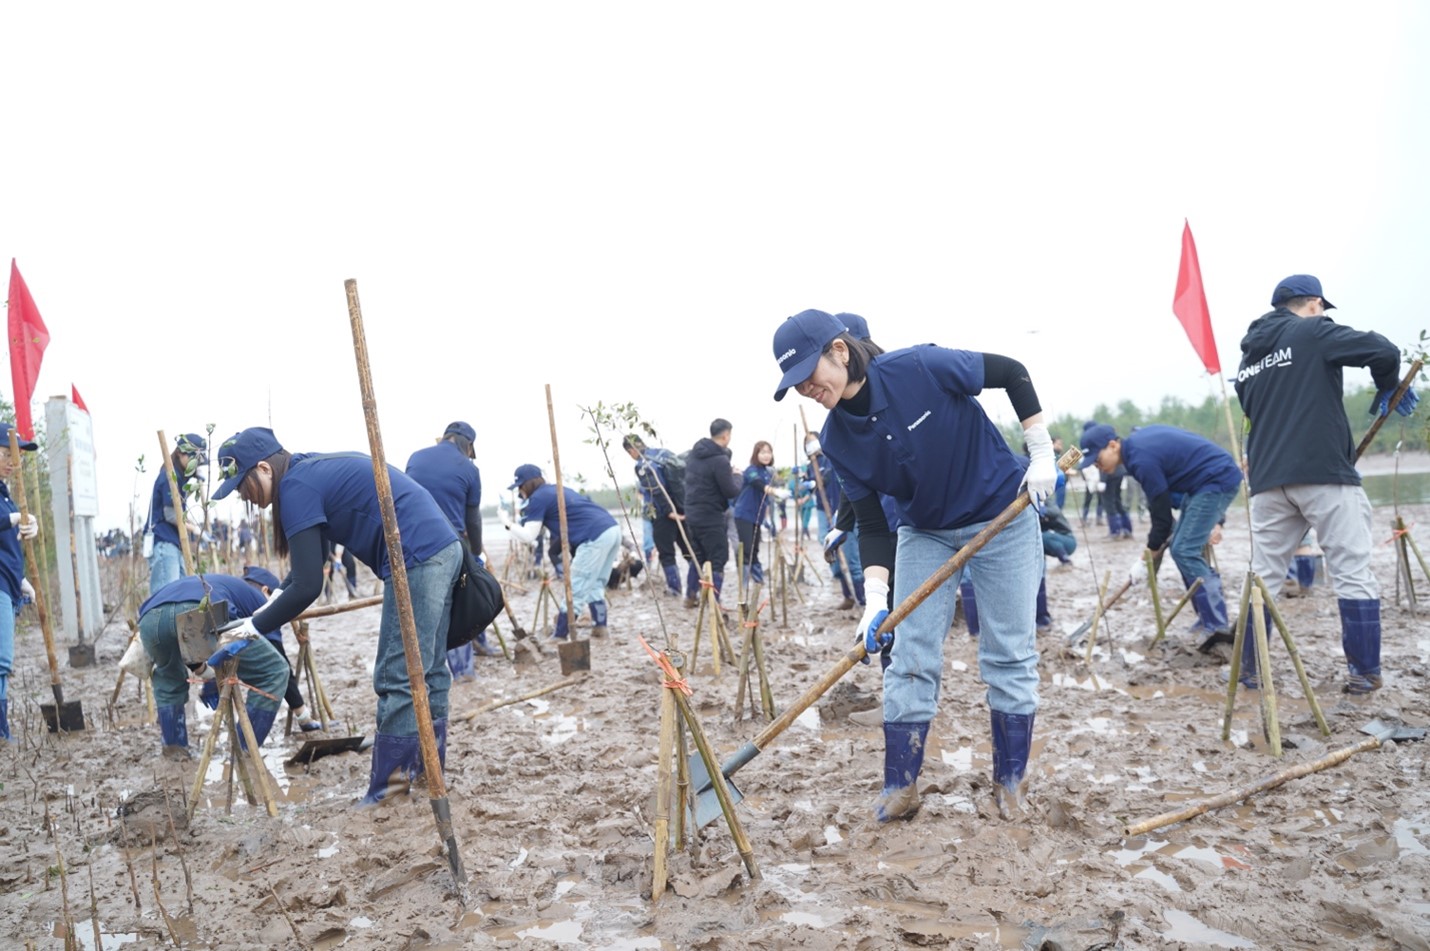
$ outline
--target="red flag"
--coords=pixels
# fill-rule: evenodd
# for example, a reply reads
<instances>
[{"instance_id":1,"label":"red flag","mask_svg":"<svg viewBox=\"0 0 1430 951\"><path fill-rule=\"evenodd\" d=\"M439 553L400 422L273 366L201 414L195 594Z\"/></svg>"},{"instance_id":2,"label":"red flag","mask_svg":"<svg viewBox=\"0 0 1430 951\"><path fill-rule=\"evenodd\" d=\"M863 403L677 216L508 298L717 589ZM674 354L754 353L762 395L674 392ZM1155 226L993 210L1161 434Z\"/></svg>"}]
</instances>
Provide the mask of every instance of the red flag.
<instances>
[{"instance_id":1,"label":"red flag","mask_svg":"<svg viewBox=\"0 0 1430 951\"><path fill-rule=\"evenodd\" d=\"M84 412L88 413L87 407L78 392L76 387L72 384L72 401L77 408Z\"/></svg>"},{"instance_id":2,"label":"red flag","mask_svg":"<svg viewBox=\"0 0 1430 951\"><path fill-rule=\"evenodd\" d=\"M13 258L8 303L8 329L17 434L27 440L34 438L31 416L31 404L44 350L50 338L46 327Z\"/></svg>"},{"instance_id":3,"label":"red flag","mask_svg":"<svg viewBox=\"0 0 1430 951\"><path fill-rule=\"evenodd\" d=\"M1181 260L1172 309L1186 331L1193 347L1209 373L1218 374L1221 368L1214 338L1195 245L1189 224L1184 221Z\"/></svg>"}]
</instances>

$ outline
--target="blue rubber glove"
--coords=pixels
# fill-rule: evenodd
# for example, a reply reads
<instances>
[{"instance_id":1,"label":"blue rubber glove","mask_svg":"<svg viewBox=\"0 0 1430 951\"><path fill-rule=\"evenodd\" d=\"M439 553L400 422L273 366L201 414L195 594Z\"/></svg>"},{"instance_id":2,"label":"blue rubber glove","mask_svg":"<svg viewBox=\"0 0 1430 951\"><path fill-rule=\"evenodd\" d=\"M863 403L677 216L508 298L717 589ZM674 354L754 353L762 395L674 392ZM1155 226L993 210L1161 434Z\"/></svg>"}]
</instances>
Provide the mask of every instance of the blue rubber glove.
<instances>
[{"instance_id":1,"label":"blue rubber glove","mask_svg":"<svg viewBox=\"0 0 1430 951\"><path fill-rule=\"evenodd\" d=\"M212 710L216 710L220 700L217 684L215 680L208 680L203 684L200 694L200 701L206 707Z\"/></svg>"},{"instance_id":2,"label":"blue rubber glove","mask_svg":"<svg viewBox=\"0 0 1430 951\"><path fill-rule=\"evenodd\" d=\"M240 639L221 646L207 661L208 665L216 670L220 668L223 663L230 659L235 657L248 646L252 641L244 639Z\"/></svg>"},{"instance_id":3,"label":"blue rubber glove","mask_svg":"<svg viewBox=\"0 0 1430 951\"><path fill-rule=\"evenodd\" d=\"M861 660L868 665L870 656L875 655L893 643L895 632L889 631L879 635L878 629L890 613L887 609L888 587L887 582L876 578L865 577L866 605L860 621L857 636L862 637L867 654Z\"/></svg>"},{"instance_id":4,"label":"blue rubber glove","mask_svg":"<svg viewBox=\"0 0 1430 951\"><path fill-rule=\"evenodd\" d=\"M838 560L838 551L841 545L847 540L849 533L834 527L823 537L823 548L825 561L832 564Z\"/></svg>"},{"instance_id":5,"label":"blue rubber glove","mask_svg":"<svg viewBox=\"0 0 1430 951\"><path fill-rule=\"evenodd\" d=\"M1389 411L1389 400L1394 394L1394 389L1378 390L1369 413L1375 416L1386 416ZM1418 396L1413 387L1408 389L1404 395L1394 408L1399 415L1406 417L1412 415L1419 401Z\"/></svg>"}]
</instances>

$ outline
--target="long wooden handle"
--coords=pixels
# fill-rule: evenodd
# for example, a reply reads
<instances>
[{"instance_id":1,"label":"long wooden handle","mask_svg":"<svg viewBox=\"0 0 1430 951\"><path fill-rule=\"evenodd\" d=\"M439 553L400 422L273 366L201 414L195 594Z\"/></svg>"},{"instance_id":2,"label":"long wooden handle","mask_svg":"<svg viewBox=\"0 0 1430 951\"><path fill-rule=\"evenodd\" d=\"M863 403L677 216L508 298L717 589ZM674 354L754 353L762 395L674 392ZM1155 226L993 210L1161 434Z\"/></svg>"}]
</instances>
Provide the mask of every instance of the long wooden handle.
<instances>
[{"instance_id":1,"label":"long wooden handle","mask_svg":"<svg viewBox=\"0 0 1430 951\"><path fill-rule=\"evenodd\" d=\"M39 584L34 585L36 607L39 618L51 676L51 686L58 705L63 703L62 690L51 623L45 600L46 583L42 574L42 567L36 556L33 538L23 540L26 563L30 572L35 574ZM14 480L15 498L23 522L29 515L22 466L22 458L16 431L13 425L9 431L9 448L16 472L21 476ZM10 530L7 525L3 530Z\"/></svg>"},{"instance_id":2,"label":"long wooden handle","mask_svg":"<svg viewBox=\"0 0 1430 951\"><path fill-rule=\"evenodd\" d=\"M1387 412L1383 415L1377 417L1357 447L1354 458L1358 461L1374 439L1379 430L1389 416L1392 408L1396 406L1410 387L1423 364L1421 359L1417 358L1412 363L1407 373L1395 391L1388 403Z\"/></svg>"},{"instance_id":3,"label":"long wooden handle","mask_svg":"<svg viewBox=\"0 0 1430 951\"><path fill-rule=\"evenodd\" d=\"M576 636L576 611L571 579L571 554L563 480L559 456L559 450L551 389L550 384L545 384L545 391L552 447L554 473L558 506L558 517L561 534L561 553L563 569L563 584L566 596L569 631L568 637L574 641Z\"/></svg>"},{"instance_id":4,"label":"long wooden handle","mask_svg":"<svg viewBox=\"0 0 1430 951\"><path fill-rule=\"evenodd\" d=\"M294 618L294 621L305 620L334 615L381 604L384 600L384 596L375 596L367 598L353 600L339 604L315 607L307 609Z\"/></svg>"},{"instance_id":5,"label":"long wooden handle","mask_svg":"<svg viewBox=\"0 0 1430 951\"><path fill-rule=\"evenodd\" d=\"M165 432L161 429L157 433L162 459L177 523L176 529L180 542L181 553L186 573L196 574L195 562L188 543L187 519L183 498L172 463L172 457L168 448Z\"/></svg>"},{"instance_id":6,"label":"long wooden handle","mask_svg":"<svg viewBox=\"0 0 1430 951\"><path fill-rule=\"evenodd\" d=\"M1031 503L1026 491L1022 493L1011 503L891 611L877 631L882 634L891 631L936 590L963 567L967 561L1023 512ZM841 659L778 718L767 726L751 743L760 750L790 726L800 715L867 654L862 637ZM1058 463L1065 473L1075 467L1083 456L1078 449L1069 449Z\"/></svg>"}]
</instances>

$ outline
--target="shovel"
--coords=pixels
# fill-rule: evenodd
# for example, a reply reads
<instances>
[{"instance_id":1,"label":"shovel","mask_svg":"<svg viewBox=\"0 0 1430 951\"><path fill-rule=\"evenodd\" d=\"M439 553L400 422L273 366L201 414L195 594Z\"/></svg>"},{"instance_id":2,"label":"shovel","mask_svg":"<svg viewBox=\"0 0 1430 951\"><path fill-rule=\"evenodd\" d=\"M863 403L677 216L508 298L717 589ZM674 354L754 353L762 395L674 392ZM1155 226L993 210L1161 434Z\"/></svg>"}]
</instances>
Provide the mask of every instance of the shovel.
<instances>
[{"instance_id":1,"label":"shovel","mask_svg":"<svg viewBox=\"0 0 1430 951\"><path fill-rule=\"evenodd\" d=\"M746 743L722 764L721 771L726 780L732 804L740 802L744 796L730 779L733 774L753 759L771 742L786 730L799 716L867 655L864 639L860 638L844 656L781 715L752 740ZM931 594L956 573L990 540L1022 513L1031 502L1024 491L973 538L930 576L888 615L877 631L881 634L892 631ZM720 804L702 758L698 754L690 756L689 767L690 782L696 791L693 820L696 829L703 827L721 816ZM1066 472L1076 466L1082 455L1078 449L1068 449L1058 464Z\"/></svg>"},{"instance_id":2,"label":"shovel","mask_svg":"<svg viewBox=\"0 0 1430 951\"><path fill-rule=\"evenodd\" d=\"M310 764L318 759L331 755L353 751L361 751L371 747L372 739L360 734L352 736L305 741L294 755L285 761L287 765Z\"/></svg>"},{"instance_id":3,"label":"shovel","mask_svg":"<svg viewBox=\"0 0 1430 951\"><path fill-rule=\"evenodd\" d=\"M1130 838L1195 817L1211 810L1236 803L1253 795L1279 786L1288 781L1338 765L1358 753L1373 750L1392 740L1397 742L1423 740L1427 732L1425 728L1414 728L1376 718L1360 728L1360 732L1369 734L1371 738L1360 743L1336 750L1317 760L1291 767L1266 777L1252 785L1233 790L1196 805L1160 815L1124 829L1124 835Z\"/></svg>"},{"instance_id":4,"label":"shovel","mask_svg":"<svg viewBox=\"0 0 1430 951\"><path fill-rule=\"evenodd\" d=\"M49 732L76 732L86 729L81 701L65 701L57 661L53 634L45 600L45 586L42 578L37 578L41 583L35 587L35 605L39 618L49 666L54 704L41 704L41 711ZM14 480L15 499L22 518L29 514L26 498L21 455L15 427L9 429L9 450L19 477ZM34 539L24 539L23 544L26 564L32 566L31 570L38 573L43 562L36 558Z\"/></svg>"},{"instance_id":5,"label":"shovel","mask_svg":"<svg viewBox=\"0 0 1430 951\"><path fill-rule=\"evenodd\" d=\"M591 671L590 648L590 639L572 639L558 644L558 651L562 676L570 676L578 671Z\"/></svg>"}]
</instances>

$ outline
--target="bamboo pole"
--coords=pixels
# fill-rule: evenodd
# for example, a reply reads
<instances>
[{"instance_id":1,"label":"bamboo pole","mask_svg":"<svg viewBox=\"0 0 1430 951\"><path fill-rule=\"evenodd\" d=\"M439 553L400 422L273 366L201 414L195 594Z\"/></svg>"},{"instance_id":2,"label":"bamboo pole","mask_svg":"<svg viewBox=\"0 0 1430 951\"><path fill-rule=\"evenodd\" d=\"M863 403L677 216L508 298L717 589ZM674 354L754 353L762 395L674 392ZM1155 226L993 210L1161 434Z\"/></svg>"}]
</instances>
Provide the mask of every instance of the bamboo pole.
<instances>
[{"instance_id":1,"label":"bamboo pole","mask_svg":"<svg viewBox=\"0 0 1430 951\"><path fill-rule=\"evenodd\" d=\"M1223 725L1221 738L1223 742L1229 740L1231 723L1239 680L1244 642L1248 629L1250 598L1256 576L1249 569L1245 575L1230 660L1227 693L1224 709Z\"/></svg>"},{"instance_id":2,"label":"bamboo pole","mask_svg":"<svg viewBox=\"0 0 1430 951\"><path fill-rule=\"evenodd\" d=\"M674 754L676 705L673 694L676 688L663 685L660 692L660 701L656 799L654 821L654 849L652 891L652 901L662 898L667 882L667 855L670 843L670 818L672 787L672 771L675 765L671 760Z\"/></svg>"},{"instance_id":3,"label":"bamboo pole","mask_svg":"<svg viewBox=\"0 0 1430 951\"><path fill-rule=\"evenodd\" d=\"M1092 661L1094 648L1099 625L1105 614L1106 608L1109 603L1106 598L1106 593L1109 586L1112 573L1110 568L1105 573L1103 581L1098 591L1098 603L1091 622L1085 656L1085 663L1090 665Z\"/></svg>"},{"instance_id":4,"label":"bamboo pole","mask_svg":"<svg viewBox=\"0 0 1430 951\"><path fill-rule=\"evenodd\" d=\"M34 538L22 539L26 562L41 583L35 587L35 604L41 627L50 674L51 689L55 700L55 725L57 733L62 727L63 690L55 650L54 637L47 605L47 586L45 582L47 574L43 565L36 560ZM22 522L30 517L23 475L23 464L16 431L13 426L9 428L9 448L14 465L20 472L20 478L15 479L15 499Z\"/></svg>"},{"instance_id":5,"label":"bamboo pole","mask_svg":"<svg viewBox=\"0 0 1430 951\"><path fill-rule=\"evenodd\" d=\"M466 904L465 890L466 878L451 817L443 773L437 747L425 680L425 666L415 625L401 538L383 446L356 281L348 278L345 286L364 413L372 456L375 485L382 513L393 588L418 731L421 753L428 784L430 802L439 836L447 851L449 863L462 904Z\"/></svg>"},{"instance_id":6,"label":"bamboo pole","mask_svg":"<svg viewBox=\"0 0 1430 951\"><path fill-rule=\"evenodd\" d=\"M1152 602L1156 627L1157 632L1152 643L1156 644L1164 637L1166 629L1158 590L1156 577L1158 566L1154 553L1144 549L1143 558L1146 567L1148 584Z\"/></svg>"},{"instance_id":7,"label":"bamboo pole","mask_svg":"<svg viewBox=\"0 0 1430 951\"><path fill-rule=\"evenodd\" d=\"M469 721L481 714L507 706L533 699L581 682L584 678L584 673L579 673L559 682L528 692L516 697L500 700L491 701L464 713L451 717L453 722L464 722Z\"/></svg>"},{"instance_id":8,"label":"bamboo pole","mask_svg":"<svg viewBox=\"0 0 1430 951\"><path fill-rule=\"evenodd\" d=\"M725 777L700 724L686 697L676 689L671 692L705 766L738 852L750 878L755 881L761 877L753 855L753 849L735 810Z\"/></svg>"},{"instance_id":9,"label":"bamboo pole","mask_svg":"<svg viewBox=\"0 0 1430 951\"><path fill-rule=\"evenodd\" d=\"M1323 736L1329 737L1331 733L1307 674L1299 651L1290 633L1289 628L1264 581L1258 576L1252 575L1255 585L1260 589L1264 604L1282 638L1306 698Z\"/></svg>"},{"instance_id":10,"label":"bamboo pole","mask_svg":"<svg viewBox=\"0 0 1430 951\"><path fill-rule=\"evenodd\" d=\"M1274 680L1270 674L1269 647L1263 609L1264 601L1261 589L1253 586L1250 606L1258 667L1262 718L1272 758L1279 758L1282 754L1280 731Z\"/></svg>"},{"instance_id":11,"label":"bamboo pole","mask_svg":"<svg viewBox=\"0 0 1430 951\"><path fill-rule=\"evenodd\" d=\"M177 523L176 532L179 538L182 557L186 574L196 574L195 562L188 543L188 536L186 514L182 493L178 485L171 455L164 430L160 429L157 433L164 468ZM158 515L162 518L162 510Z\"/></svg>"},{"instance_id":12,"label":"bamboo pole","mask_svg":"<svg viewBox=\"0 0 1430 951\"><path fill-rule=\"evenodd\" d=\"M561 534L561 555L563 571L563 586L566 597L566 611L568 619L568 638L574 642L577 635L575 606L571 580L571 553L563 478L560 461L551 386L548 382L545 386L545 391L552 448L553 465L558 506L558 517Z\"/></svg>"},{"instance_id":13,"label":"bamboo pole","mask_svg":"<svg viewBox=\"0 0 1430 951\"><path fill-rule=\"evenodd\" d=\"M330 616L383 604L384 597L380 595L366 598L351 600L343 603L313 607L307 609L295 617L294 621L304 621L317 618Z\"/></svg>"},{"instance_id":14,"label":"bamboo pole","mask_svg":"<svg viewBox=\"0 0 1430 951\"><path fill-rule=\"evenodd\" d=\"M1164 628L1169 627L1194 594L1203 584L1203 579L1199 577L1195 579L1175 605L1164 621Z\"/></svg>"}]
</instances>

